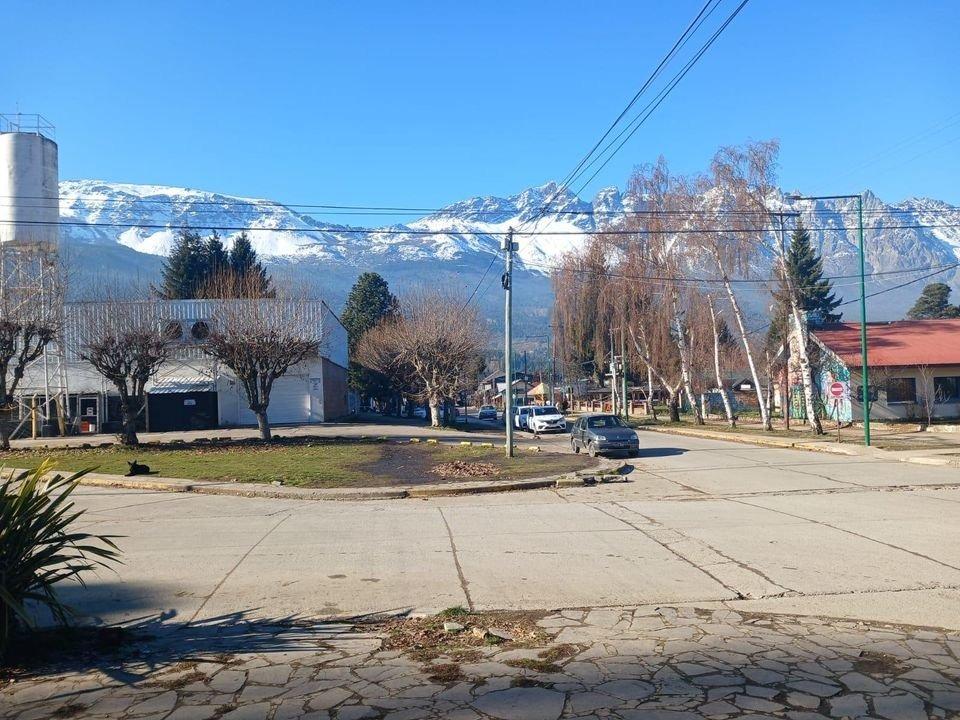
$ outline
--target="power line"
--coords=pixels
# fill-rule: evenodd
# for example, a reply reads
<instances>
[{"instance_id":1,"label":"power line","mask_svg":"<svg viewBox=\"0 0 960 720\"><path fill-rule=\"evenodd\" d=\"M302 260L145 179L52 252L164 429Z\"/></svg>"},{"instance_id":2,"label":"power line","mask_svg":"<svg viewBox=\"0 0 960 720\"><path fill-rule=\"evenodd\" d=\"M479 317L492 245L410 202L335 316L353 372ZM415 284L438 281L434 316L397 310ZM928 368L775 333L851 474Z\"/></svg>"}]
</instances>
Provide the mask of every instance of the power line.
<instances>
[{"instance_id":1,"label":"power line","mask_svg":"<svg viewBox=\"0 0 960 720\"><path fill-rule=\"evenodd\" d=\"M325 228L287 228L252 226L197 225L179 226L152 223L57 221L1 220L0 224L12 225L37 226L133 228L163 230L177 230L182 228L187 230L235 232L250 231L264 232L385 235L441 236L446 235L467 235L506 236L509 231L489 230L432 230L413 228L357 228L347 227ZM671 229L617 229L590 231L586 230L526 231L513 231L514 236L532 237L537 235L554 236L587 236L604 235L611 236L713 234L761 234L779 232L779 228L686 228ZM913 224L889 225L872 230L877 232L890 230L956 228L960 227L960 223L917 223ZM849 231L857 230L856 226L837 225L822 227L806 227L811 232Z\"/></svg>"},{"instance_id":2,"label":"power line","mask_svg":"<svg viewBox=\"0 0 960 720\"><path fill-rule=\"evenodd\" d=\"M525 265L546 269L584 275L594 275L598 277L643 281L681 282L711 284L721 284L728 282L735 284L767 284L778 281L776 278L728 278L725 282L724 278L656 275L633 275L586 268L575 268L543 264L526 261ZM864 277L871 278L933 270L944 271L956 267L959 263L943 264L868 273ZM844 275L822 276L826 280L839 280L860 278L859 273L850 275Z\"/></svg>"},{"instance_id":3,"label":"power line","mask_svg":"<svg viewBox=\"0 0 960 720\"><path fill-rule=\"evenodd\" d=\"M654 101L651 108L648 104L649 110L642 111L604 149L597 158L602 157L617 140L631 125L635 125L623 139L586 181L582 183L576 194L580 194L587 185L594 180L597 176L632 137L700 59L747 4L750 0L742 0L741 2L714 33L695 56L689 61Z\"/></svg>"},{"instance_id":4,"label":"power line","mask_svg":"<svg viewBox=\"0 0 960 720\"><path fill-rule=\"evenodd\" d=\"M499 257L499 253L494 253L491 258L490 262L484 271L480 279L470 295L461 307L461 312L463 312L477 294L477 292L492 268L493 264Z\"/></svg>"},{"instance_id":5,"label":"power line","mask_svg":"<svg viewBox=\"0 0 960 720\"><path fill-rule=\"evenodd\" d=\"M863 297L866 299L901 289L920 281L925 280L953 269L960 267L960 262L947 266L923 276L893 286L867 294ZM772 326L770 322L745 334L750 335L756 334ZM850 300L841 302L837 307L841 307L860 302L860 297L856 297Z\"/></svg>"},{"instance_id":6,"label":"power line","mask_svg":"<svg viewBox=\"0 0 960 720\"><path fill-rule=\"evenodd\" d=\"M594 153L661 73L663 69L683 46L689 38L699 27L698 21L705 20L704 13L715 0L708 0L661 61L636 93L591 149L583 157L570 173L566 176L552 196L548 200L541 209L539 217L543 216L550 207L552 203L575 179L578 172ZM710 12L715 9L717 5Z\"/></svg>"},{"instance_id":7,"label":"power line","mask_svg":"<svg viewBox=\"0 0 960 720\"><path fill-rule=\"evenodd\" d=\"M455 219L469 217L502 216L502 211L477 211L465 213L448 208L392 209L374 206L348 211L293 211L291 206L279 204L270 206L274 209L286 209L297 215L316 216L342 215L347 216L391 216L399 214L415 215L422 217L421 213L426 212L431 215ZM581 209L577 210L553 210L550 215L577 216L677 216L681 217L706 215L754 217L769 217L770 211L725 209L709 210L629 210L624 208L617 210ZM947 215L960 214L960 207L949 206L942 208L916 209L902 208L882 208L864 209L863 215L901 215L920 214ZM242 213L257 213L262 211L253 203L237 203L238 206L251 206L245 210L241 209L233 210L220 205L218 209L186 210L182 213L203 215L227 212ZM25 207L31 209L50 209L73 210L77 208L60 204L31 204L24 206L18 203L0 203L0 207ZM829 216L838 215L857 215L857 209L824 209L807 210L804 214ZM119 205L123 202L103 199L104 203L113 202ZM114 210L125 210L122 206Z\"/></svg>"}]
</instances>

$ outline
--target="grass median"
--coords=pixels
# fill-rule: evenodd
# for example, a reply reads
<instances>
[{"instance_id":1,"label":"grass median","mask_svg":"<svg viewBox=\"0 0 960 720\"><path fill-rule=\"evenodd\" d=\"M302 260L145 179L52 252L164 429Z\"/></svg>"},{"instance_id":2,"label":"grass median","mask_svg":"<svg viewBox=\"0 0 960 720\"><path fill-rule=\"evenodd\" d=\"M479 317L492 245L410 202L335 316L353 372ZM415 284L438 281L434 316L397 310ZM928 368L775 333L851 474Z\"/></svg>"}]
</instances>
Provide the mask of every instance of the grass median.
<instances>
[{"instance_id":1,"label":"grass median","mask_svg":"<svg viewBox=\"0 0 960 720\"><path fill-rule=\"evenodd\" d=\"M363 441L310 441L285 443L240 443L200 445L146 445L134 449L117 446L90 449L20 450L3 453L0 462L7 467L33 468L46 458L52 459L57 470L70 471L90 469L96 472L121 475L127 472L129 462L134 460L147 465L156 476L198 480L270 483L278 480L287 485L317 488L339 488L413 485L483 480L500 481L549 476L589 468L596 463L590 458L568 454L542 453L520 450L515 458L505 459L502 448L435 444Z\"/></svg>"}]
</instances>

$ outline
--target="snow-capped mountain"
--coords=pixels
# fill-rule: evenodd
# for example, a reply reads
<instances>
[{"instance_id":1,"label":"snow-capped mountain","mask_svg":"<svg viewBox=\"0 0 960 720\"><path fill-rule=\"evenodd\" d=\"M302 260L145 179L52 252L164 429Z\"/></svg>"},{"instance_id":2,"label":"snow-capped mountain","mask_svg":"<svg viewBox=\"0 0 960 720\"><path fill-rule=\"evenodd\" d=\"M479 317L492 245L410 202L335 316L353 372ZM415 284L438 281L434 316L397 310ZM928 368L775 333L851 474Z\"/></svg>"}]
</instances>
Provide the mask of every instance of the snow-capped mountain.
<instances>
[{"instance_id":1,"label":"snow-capped mountain","mask_svg":"<svg viewBox=\"0 0 960 720\"><path fill-rule=\"evenodd\" d=\"M190 227L206 234L216 229L228 244L245 227L254 246L278 277L292 276L321 284L333 302L342 298L360 271L371 269L383 273L392 284L437 283L470 292L489 267L508 228L537 231L535 235L518 235L517 267L526 282L527 298L538 305L533 314L544 317L550 302L549 272L563 254L583 244L586 234L621 221L623 209L635 209L632 199L611 186L587 201L550 183L507 197L479 197L461 201L407 223L373 228L321 222L306 208L299 210L270 200L245 198L183 188L83 180L61 182L62 240L91 287L101 285L104 278L152 282L180 227ZM888 289L925 273L898 273L908 268L935 268L960 261L960 209L937 200L914 198L889 206L868 191L864 196L865 246L869 273L890 273L872 277L870 290ZM829 275L854 275L858 268L855 200L794 203L822 251ZM878 318L900 318L924 282L878 296L871 304L871 314ZM853 280L837 279L838 295L856 297ZM960 274L953 270L932 278L956 285ZM491 302L499 301L499 293L489 291ZM763 272L769 253L756 270ZM552 197L547 213L542 209Z\"/></svg>"}]
</instances>

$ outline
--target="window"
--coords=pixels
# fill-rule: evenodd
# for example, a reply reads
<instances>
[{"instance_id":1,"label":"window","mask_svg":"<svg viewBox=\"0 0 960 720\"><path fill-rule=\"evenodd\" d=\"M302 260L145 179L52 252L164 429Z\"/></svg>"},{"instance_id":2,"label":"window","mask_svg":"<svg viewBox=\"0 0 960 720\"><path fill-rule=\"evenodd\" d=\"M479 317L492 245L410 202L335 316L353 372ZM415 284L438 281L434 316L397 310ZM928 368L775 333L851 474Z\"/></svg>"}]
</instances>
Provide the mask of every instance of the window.
<instances>
[{"instance_id":1,"label":"window","mask_svg":"<svg viewBox=\"0 0 960 720\"><path fill-rule=\"evenodd\" d=\"M594 429L620 427L624 427L624 425L618 417L614 416L598 416L589 418L587 422L589 428Z\"/></svg>"},{"instance_id":2,"label":"window","mask_svg":"<svg viewBox=\"0 0 960 720\"><path fill-rule=\"evenodd\" d=\"M935 402L940 403L960 401L960 377L934 377L934 394Z\"/></svg>"},{"instance_id":3,"label":"window","mask_svg":"<svg viewBox=\"0 0 960 720\"><path fill-rule=\"evenodd\" d=\"M552 406L544 406L533 409L533 415L556 415L560 414L556 408Z\"/></svg>"},{"instance_id":4,"label":"window","mask_svg":"<svg viewBox=\"0 0 960 720\"><path fill-rule=\"evenodd\" d=\"M911 403L916 402L916 380L913 378L891 378L886 381L887 404L899 403Z\"/></svg>"}]
</instances>

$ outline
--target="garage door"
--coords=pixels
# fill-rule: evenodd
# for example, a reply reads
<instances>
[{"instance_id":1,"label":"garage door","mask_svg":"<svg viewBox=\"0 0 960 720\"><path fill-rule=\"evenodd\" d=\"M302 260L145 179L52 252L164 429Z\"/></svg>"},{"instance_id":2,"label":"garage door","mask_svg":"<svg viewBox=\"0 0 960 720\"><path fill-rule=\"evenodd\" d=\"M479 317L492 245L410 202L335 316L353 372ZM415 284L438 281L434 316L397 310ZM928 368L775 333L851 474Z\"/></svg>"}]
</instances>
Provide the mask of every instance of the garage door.
<instances>
[{"instance_id":1,"label":"garage door","mask_svg":"<svg viewBox=\"0 0 960 720\"><path fill-rule=\"evenodd\" d=\"M269 422L274 423L301 423L310 421L310 400L308 379L302 376L292 375L282 377L276 380L273 386L270 398L270 403L267 411ZM251 425L256 424L256 419L253 413L248 408L245 395L240 389L240 424Z\"/></svg>"}]
</instances>

